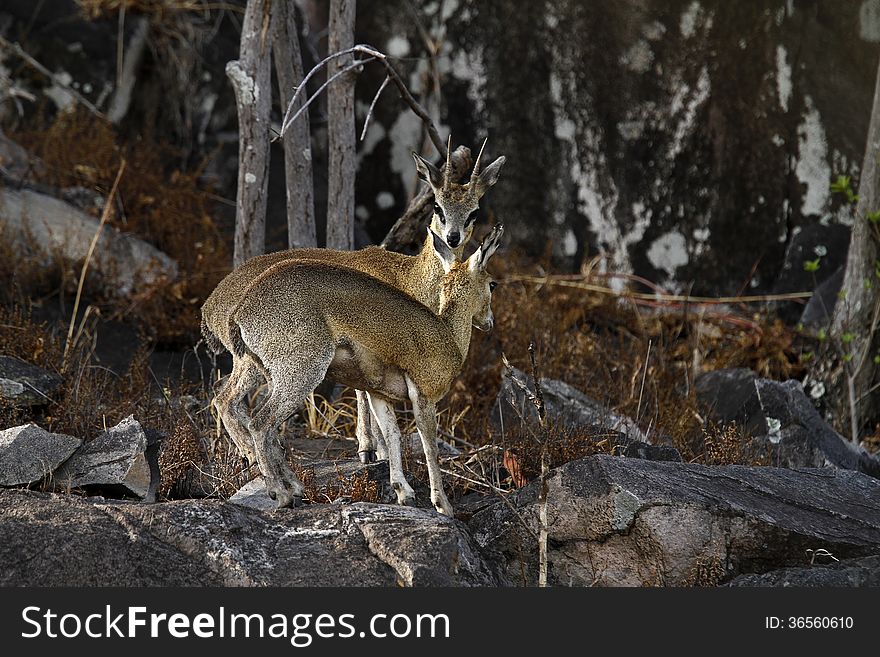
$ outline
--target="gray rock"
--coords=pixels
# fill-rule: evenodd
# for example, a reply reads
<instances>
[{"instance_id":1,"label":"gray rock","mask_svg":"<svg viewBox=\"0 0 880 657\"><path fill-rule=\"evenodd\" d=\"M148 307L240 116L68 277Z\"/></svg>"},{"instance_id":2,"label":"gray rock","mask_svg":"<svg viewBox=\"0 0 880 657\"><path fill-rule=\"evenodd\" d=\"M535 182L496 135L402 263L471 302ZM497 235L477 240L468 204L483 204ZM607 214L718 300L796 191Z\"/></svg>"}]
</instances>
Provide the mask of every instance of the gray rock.
<instances>
[{"instance_id":1,"label":"gray rock","mask_svg":"<svg viewBox=\"0 0 880 657\"><path fill-rule=\"evenodd\" d=\"M118 424L82 446L54 475L55 489L63 491L78 487L97 488L106 493L128 495L145 498L154 490L151 469L145 453L148 441L145 431L133 416L129 416Z\"/></svg>"},{"instance_id":2,"label":"gray rock","mask_svg":"<svg viewBox=\"0 0 880 657\"><path fill-rule=\"evenodd\" d=\"M744 407L747 401L756 394L754 382L757 377L755 372L747 368L727 368L698 374L695 381L695 389L698 402L707 410L713 420L723 423L737 422L741 426L746 422Z\"/></svg>"},{"instance_id":3,"label":"gray rock","mask_svg":"<svg viewBox=\"0 0 880 657\"><path fill-rule=\"evenodd\" d=\"M0 187L0 226L13 247L48 265L59 255L68 263L81 263L85 258L99 225L98 220L62 200L30 190L17 190ZM174 260L151 245L129 234L123 233L111 226L104 226L90 262L89 270L93 275L89 280L105 293L115 296L127 296L148 286L176 278L177 266Z\"/></svg>"},{"instance_id":4,"label":"gray rock","mask_svg":"<svg viewBox=\"0 0 880 657\"><path fill-rule=\"evenodd\" d=\"M842 281L842 268L845 264L850 238L850 230L848 226L836 223L822 224L818 222L805 225L793 233L787 246L781 269L772 289L773 293L803 292L813 290L817 291L827 283L823 290L834 290L822 298L829 313L833 310L837 292ZM802 305L790 302L781 304L774 304L780 316L788 322L794 322L806 307ZM805 261L812 261L818 259L821 263L817 272L806 272L804 266ZM815 294L809 302L818 302L820 297ZM836 285L832 279L839 275Z\"/></svg>"},{"instance_id":5,"label":"gray rock","mask_svg":"<svg viewBox=\"0 0 880 657\"><path fill-rule=\"evenodd\" d=\"M577 389L562 381L551 379L541 378L540 382L544 400L547 422L574 429L589 428L615 431L623 435L628 441L633 440L647 443L647 438L633 419L615 413ZM491 421L499 427L503 420L503 427L521 426L522 421L538 423L538 415L535 406L526 396L520 387L513 384L508 377L502 375L502 383L491 414ZM535 390L533 378L514 367L514 376L525 383L528 389L534 394Z\"/></svg>"},{"instance_id":6,"label":"gray rock","mask_svg":"<svg viewBox=\"0 0 880 657\"><path fill-rule=\"evenodd\" d=\"M277 503L269 497L263 478L260 476L248 482L229 498L230 503L249 508L261 511L274 511L277 507Z\"/></svg>"},{"instance_id":7,"label":"gray rock","mask_svg":"<svg viewBox=\"0 0 880 657\"><path fill-rule=\"evenodd\" d=\"M871 556L858 559L847 559L838 563L779 569L761 574L747 574L738 576L730 582L728 586L751 587L873 587L880 586L880 556Z\"/></svg>"},{"instance_id":8,"label":"gray rock","mask_svg":"<svg viewBox=\"0 0 880 657\"><path fill-rule=\"evenodd\" d=\"M35 483L52 473L57 467L70 457L81 444L82 440L67 435L51 433L32 423L0 431L0 486L12 486Z\"/></svg>"},{"instance_id":9,"label":"gray rock","mask_svg":"<svg viewBox=\"0 0 880 657\"><path fill-rule=\"evenodd\" d=\"M548 497L550 581L556 585L599 585L618 586L720 584L740 574L809 564L811 551L825 549L839 559L877 554L880 549L880 481L856 472L828 469L786 469L765 467L721 466L655 462L598 455L567 464L551 472ZM478 544L503 563L510 581L532 585L536 582L537 550L533 536L521 526L524 521L534 533L538 528L537 483L531 483L512 498L517 513L501 503L476 512L468 523Z\"/></svg>"},{"instance_id":10,"label":"gray rock","mask_svg":"<svg viewBox=\"0 0 880 657\"><path fill-rule=\"evenodd\" d=\"M844 278L844 267L839 267L830 277L821 283L813 290L813 294L803 308L799 321L805 328L812 329L826 328L830 326L833 313L837 300L837 296L842 286Z\"/></svg>"},{"instance_id":11,"label":"gray rock","mask_svg":"<svg viewBox=\"0 0 880 657\"><path fill-rule=\"evenodd\" d=\"M780 382L759 378L749 370L737 369L711 372L696 378L697 399L709 409L710 417L723 424L735 422L754 437L752 450L769 454L772 465L779 467L834 467L855 470L880 477L880 462L862 449L851 444L827 424L805 394L800 383L794 380Z\"/></svg>"},{"instance_id":12,"label":"gray rock","mask_svg":"<svg viewBox=\"0 0 880 657\"><path fill-rule=\"evenodd\" d=\"M484 559L462 524L429 510L375 504L315 505L266 513L215 500L184 501L147 505L124 502L107 502L62 495L8 489L0 492L0 585L9 586L393 586L401 585L492 586L505 583Z\"/></svg>"},{"instance_id":13,"label":"gray rock","mask_svg":"<svg viewBox=\"0 0 880 657\"><path fill-rule=\"evenodd\" d=\"M43 405L51 401L51 396L60 385L62 381L61 377L36 366L16 358L8 356L0 356L0 397L18 406L26 406Z\"/></svg>"},{"instance_id":14,"label":"gray rock","mask_svg":"<svg viewBox=\"0 0 880 657\"><path fill-rule=\"evenodd\" d=\"M625 457L656 461L682 462L682 458L680 452L674 447L670 445L654 445L638 441L632 441L628 443L618 442L616 453Z\"/></svg>"}]
</instances>

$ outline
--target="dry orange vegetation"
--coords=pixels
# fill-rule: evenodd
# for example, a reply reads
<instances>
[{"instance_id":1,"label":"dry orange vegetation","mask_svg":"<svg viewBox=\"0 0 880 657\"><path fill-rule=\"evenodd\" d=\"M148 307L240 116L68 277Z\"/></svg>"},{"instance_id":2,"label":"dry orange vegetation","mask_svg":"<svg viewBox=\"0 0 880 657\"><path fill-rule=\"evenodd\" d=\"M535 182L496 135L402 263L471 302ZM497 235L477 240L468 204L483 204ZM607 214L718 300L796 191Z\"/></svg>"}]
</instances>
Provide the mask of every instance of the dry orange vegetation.
<instances>
[{"instance_id":1,"label":"dry orange vegetation","mask_svg":"<svg viewBox=\"0 0 880 657\"><path fill-rule=\"evenodd\" d=\"M65 386L41 417L30 418L20 409L0 408L3 427L33 418L49 429L87 437L133 413L145 426L159 428L167 437L162 457L165 496L183 496L196 484L210 493L227 494L251 475L222 440L207 402L211 395L206 386L181 381L176 389L158 390L148 367L148 350L157 343L191 349L199 339L200 305L230 266L229 248L212 218L211 191L199 186L199 172L175 169L173 150L146 137L124 145L110 126L80 112L60 115L51 124L13 136L46 164L39 182L55 187L81 186L107 195L123 157L128 163L111 221L122 230L137 234L178 260L181 276L173 285L147 291L123 302L89 298L103 316L137 323L144 342L124 377L90 365L89 322L65 369L62 359L65 338L57 328L32 323L27 307L35 297L71 293L76 275L35 270L6 252L0 260L3 275L10 281L0 313L0 351L64 374ZM748 367L771 379L799 376L806 339L770 316L752 314L746 307L652 304L610 293L607 279L587 267L578 277L554 275L549 257L537 261L509 251L493 260L493 271L501 284L495 294L496 329L490 334L475 332L465 369L451 390L440 417L441 431L466 449L467 473L481 473L491 481L512 485L507 471L501 469L504 451L515 455L521 476L528 480L537 473L540 448L532 435L522 427L507 427L503 436L488 421L502 377L501 353L516 366L529 372L528 343L535 340L540 376L564 380L612 409L633 418L652 435L668 435L686 460L708 463L761 462L762 458L743 449L749 438L734 428L716 428L704 419L694 397L693 380L698 372L725 367ZM336 403L307 409L302 419L288 423L287 433L354 436L354 415L349 396ZM551 427L547 430L550 460L555 465L612 447L606 436ZM340 482L340 490L366 500L375 494L365 482ZM422 466L410 455L409 465L417 476ZM470 488L466 478L457 478L458 490Z\"/></svg>"}]
</instances>

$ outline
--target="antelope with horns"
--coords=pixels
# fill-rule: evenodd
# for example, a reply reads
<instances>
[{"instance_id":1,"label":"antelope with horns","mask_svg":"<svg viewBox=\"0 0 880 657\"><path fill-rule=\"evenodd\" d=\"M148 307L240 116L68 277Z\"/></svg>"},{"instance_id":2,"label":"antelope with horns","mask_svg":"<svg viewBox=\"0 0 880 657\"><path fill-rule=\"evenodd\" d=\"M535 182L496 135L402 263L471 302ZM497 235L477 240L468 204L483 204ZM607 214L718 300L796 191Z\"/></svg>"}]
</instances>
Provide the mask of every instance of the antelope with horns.
<instances>
[{"instance_id":1,"label":"antelope with horns","mask_svg":"<svg viewBox=\"0 0 880 657\"><path fill-rule=\"evenodd\" d=\"M304 487L285 461L280 443L274 436L277 426L295 412L324 377L366 392L369 406L388 448L391 485L401 505L411 503L415 496L402 471L400 433L392 405L394 401L410 400L428 466L432 503L439 512L452 517L452 508L443 489L436 444L436 403L444 396L461 369L468 352L472 326L489 331L494 323L490 302L495 284L485 267L498 246L504 229L498 224L468 260L459 262L450 248L435 233L430 235L433 253L443 270L438 314L400 290L362 272L330 262L290 260L276 264L255 279L229 320L229 334L236 357L251 356L250 366L261 369L271 385L268 397L245 424L252 436L257 459L269 493L280 507L298 504Z\"/></svg>"},{"instance_id":2,"label":"antelope with horns","mask_svg":"<svg viewBox=\"0 0 880 657\"><path fill-rule=\"evenodd\" d=\"M417 256L408 256L373 246L359 251L338 251L323 249L296 249L258 256L244 263L220 282L202 307L202 332L210 348L218 354L225 348L232 353L228 321L233 310L241 301L249 283L270 267L292 258L314 260L341 265L365 272L406 293L435 311L439 310L439 285L445 271L435 256L430 236ZM459 260L472 235L479 201L486 191L497 182L505 157L501 156L480 172L480 164L486 142L484 141L468 182L461 185L452 180L451 141L450 137L446 163L442 171L414 152L413 156L419 177L430 185L434 194L434 209L430 227L445 240ZM245 399L264 380L259 369L249 366L250 356L237 357L233 352L233 371L215 395L214 404L228 434L242 455L252 463L256 462L251 438L241 421L246 412ZM364 462L375 460L378 446L380 459L387 456L375 424L370 422L371 415L366 395L358 391L357 439L359 455Z\"/></svg>"}]
</instances>

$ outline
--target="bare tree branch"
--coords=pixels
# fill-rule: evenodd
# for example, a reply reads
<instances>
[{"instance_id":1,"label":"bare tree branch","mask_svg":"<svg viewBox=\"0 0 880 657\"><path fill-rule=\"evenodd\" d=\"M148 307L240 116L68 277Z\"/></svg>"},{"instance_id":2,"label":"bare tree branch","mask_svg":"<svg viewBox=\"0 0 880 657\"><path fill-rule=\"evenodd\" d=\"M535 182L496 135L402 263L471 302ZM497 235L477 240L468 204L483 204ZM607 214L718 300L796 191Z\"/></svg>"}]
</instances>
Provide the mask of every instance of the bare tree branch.
<instances>
[{"instance_id":1,"label":"bare tree branch","mask_svg":"<svg viewBox=\"0 0 880 657\"><path fill-rule=\"evenodd\" d=\"M313 178L309 119L306 115L293 129L289 130L283 139L285 162L288 239L289 248L302 248L317 246L314 211ZM291 3L280 2L277 11L273 44L274 61L280 94L281 108L289 106L298 84L303 78L303 69L296 23L295 7Z\"/></svg>"},{"instance_id":2,"label":"bare tree branch","mask_svg":"<svg viewBox=\"0 0 880 657\"><path fill-rule=\"evenodd\" d=\"M360 137L360 141L363 141L366 135L370 120L377 102L380 96L390 80L390 76L386 76L383 82L376 93L372 101L364 121L364 123Z\"/></svg>"},{"instance_id":3,"label":"bare tree branch","mask_svg":"<svg viewBox=\"0 0 880 657\"><path fill-rule=\"evenodd\" d=\"M388 76L398 89L401 97L411 109L426 125L430 139L444 160L446 156L446 146L439 134L429 114L421 104L414 98L397 72L387 59L387 55L368 45L360 44L347 49L332 53L314 67L306 76L295 94L287 111L282 126L281 135L283 136L291 123L297 117L291 117L293 101L297 99L300 93L305 93L306 84L312 76L331 61L337 58L356 53L378 60L385 68ZM372 60L364 59L363 64ZM322 86L318 93L325 87Z\"/></svg>"},{"instance_id":4,"label":"bare tree branch","mask_svg":"<svg viewBox=\"0 0 880 657\"><path fill-rule=\"evenodd\" d=\"M118 124L126 115L130 106L133 92L137 79L137 70L140 65L146 46L149 32L149 22L146 17L136 17L136 24L132 38L124 52L124 56L119 71L116 89L111 99L107 114L111 123ZM119 52L122 52L121 43Z\"/></svg>"}]
</instances>

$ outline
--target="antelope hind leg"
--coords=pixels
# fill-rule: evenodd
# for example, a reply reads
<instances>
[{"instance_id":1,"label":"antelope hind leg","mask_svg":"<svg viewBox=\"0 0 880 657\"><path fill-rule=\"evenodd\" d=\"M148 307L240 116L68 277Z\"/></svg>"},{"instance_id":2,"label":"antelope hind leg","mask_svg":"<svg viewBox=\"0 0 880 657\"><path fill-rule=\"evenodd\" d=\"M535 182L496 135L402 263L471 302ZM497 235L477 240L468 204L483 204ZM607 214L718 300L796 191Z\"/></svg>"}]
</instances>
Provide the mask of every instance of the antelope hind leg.
<instances>
[{"instance_id":1,"label":"antelope hind leg","mask_svg":"<svg viewBox=\"0 0 880 657\"><path fill-rule=\"evenodd\" d=\"M303 484L287 464L282 447L276 433L277 426L300 408L306 397L322 381L335 352L332 347L318 345L313 348L300 344L301 350L275 358L267 367L272 383L270 395L256 413L250 427L260 468L265 478L268 493L276 502L279 508L287 506L296 506L300 503L303 492Z\"/></svg>"},{"instance_id":2,"label":"antelope hind leg","mask_svg":"<svg viewBox=\"0 0 880 657\"><path fill-rule=\"evenodd\" d=\"M253 441L246 425L247 419L244 401L250 391L260 384L261 377L258 367L247 361L251 360L249 356L241 358L234 358L232 371L214 398L212 402L229 437L233 442L242 458L246 459L249 464L256 464L256 454L254 450Z\"/></svg>"}]
</instances>

